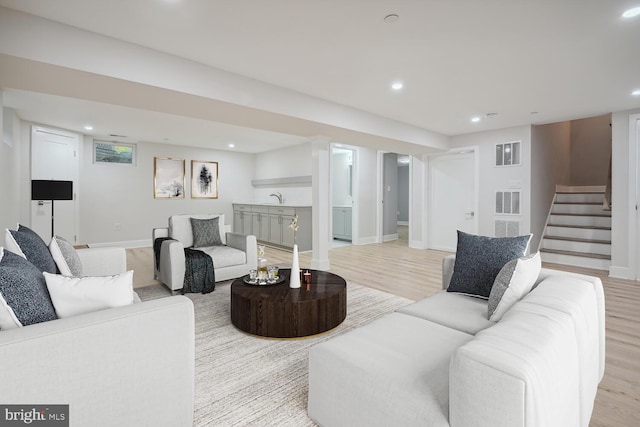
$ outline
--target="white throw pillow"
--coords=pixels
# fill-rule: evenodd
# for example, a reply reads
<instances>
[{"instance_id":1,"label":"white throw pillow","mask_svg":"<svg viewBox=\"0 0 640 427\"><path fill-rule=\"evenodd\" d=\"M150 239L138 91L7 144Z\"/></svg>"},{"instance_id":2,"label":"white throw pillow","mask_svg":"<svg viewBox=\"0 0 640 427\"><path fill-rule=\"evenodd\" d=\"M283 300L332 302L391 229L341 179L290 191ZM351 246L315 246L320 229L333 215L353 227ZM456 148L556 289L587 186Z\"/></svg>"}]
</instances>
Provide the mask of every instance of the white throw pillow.
<instances>
[{"instance_id":1,"label":"white throw pillow","mask_svg":"<svg viewBox=\"0 0 640 427\"><path fill-rule=\"evenodd\" d=\"M76 278L44 273L46 282L56 313L59 318L69 317L99 310L129 305L134 302L133 289L133 271L128 271L119 275L112 276L90 277Z\"/></svg>"},{"instance_id":2,"label":"white throw pillow","mask_svg":"<svg viewBox=\"0 0 640 427\"><path fill-rule=\"evenodd\" d=\"M499 321L506 312L517 302L530 292L536 281L541 271L541 260L539 252L531 255L509 261L500 271L497 276L492 287L489 297L488 306L488 319L495 322Z\"/></svg>"}]
</instances>

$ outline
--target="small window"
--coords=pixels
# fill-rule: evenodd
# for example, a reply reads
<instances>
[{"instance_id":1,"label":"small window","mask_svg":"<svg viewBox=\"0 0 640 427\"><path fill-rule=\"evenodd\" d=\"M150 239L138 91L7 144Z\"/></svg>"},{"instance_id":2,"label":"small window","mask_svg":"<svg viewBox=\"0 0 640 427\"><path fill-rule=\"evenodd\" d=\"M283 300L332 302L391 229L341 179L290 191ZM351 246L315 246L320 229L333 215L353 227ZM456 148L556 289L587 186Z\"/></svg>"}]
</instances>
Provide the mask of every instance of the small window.
<instances>
[{"instance_id":1,"label":"small window","mask_svg":"<svg viewBox=\"0 0 640 427\"><path fill-rule=\"evenodd\" d=\"M502 144L496 144L496 166L515 166L521 164L521 141L514 141Z\"/></svg>"},{"instance_id":2,"label":"small window","mask_svg":"<svg viewBox=\"0 0 640 427\"><path fill-rule=\"evenodd\" d=\"M503 214L520 215L520 191L496 191L495 208L495 214Z\"/></svg>"}]
</instances>

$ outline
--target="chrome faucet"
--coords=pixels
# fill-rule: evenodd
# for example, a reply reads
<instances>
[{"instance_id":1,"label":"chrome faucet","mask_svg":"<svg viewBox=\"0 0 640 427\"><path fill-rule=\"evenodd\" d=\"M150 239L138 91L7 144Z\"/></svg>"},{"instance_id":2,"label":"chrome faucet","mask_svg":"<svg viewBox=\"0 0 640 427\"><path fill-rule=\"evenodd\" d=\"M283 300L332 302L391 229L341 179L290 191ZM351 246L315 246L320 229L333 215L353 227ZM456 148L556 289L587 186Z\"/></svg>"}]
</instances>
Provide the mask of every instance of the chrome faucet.
<instances>
[{"instance_id":1,"label":"chrome faucet","mask_svg":"<svg viewBox=\"0 0 640 427\"><path fill-rule=\"evenodd\" d=\"M281 193L278 192L270 194L270 196L276 197L278 200L280 205L284 204L283 203L283 198Z\"/></svg>"}]
</instances>

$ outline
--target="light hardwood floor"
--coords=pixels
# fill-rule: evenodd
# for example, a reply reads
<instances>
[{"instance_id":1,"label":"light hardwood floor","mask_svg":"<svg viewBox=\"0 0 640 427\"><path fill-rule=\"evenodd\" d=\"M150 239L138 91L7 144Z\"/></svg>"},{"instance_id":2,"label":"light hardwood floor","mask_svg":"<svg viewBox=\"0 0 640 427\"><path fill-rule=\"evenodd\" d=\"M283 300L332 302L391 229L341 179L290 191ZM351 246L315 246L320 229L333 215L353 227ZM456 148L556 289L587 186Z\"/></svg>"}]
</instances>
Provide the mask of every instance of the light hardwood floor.
<instances>
[{"instance_id":1,"label":"light hardwood floor","mask_svg":"<svg viewBox=\"0 0 640 427\"><path fill-rule=\"evenodd\" d=\"M546 264L545 267L598 276L602 281L605 289L606 307L606 368L604 378L600 385L590 426L599 427L627 427L640 425L640 282L608 278L605 271ZM329 250L330 270L349 281L415 300L430 296L441 288L441 260L449 253L437 251L409 249L405 240L380 244L341 247ZM268 247L265 252L269 264L290 264L292 253ZM302 268L310 267L311 261L311 252L300 253L300 264Z\"/></svg>"}]
</instances>

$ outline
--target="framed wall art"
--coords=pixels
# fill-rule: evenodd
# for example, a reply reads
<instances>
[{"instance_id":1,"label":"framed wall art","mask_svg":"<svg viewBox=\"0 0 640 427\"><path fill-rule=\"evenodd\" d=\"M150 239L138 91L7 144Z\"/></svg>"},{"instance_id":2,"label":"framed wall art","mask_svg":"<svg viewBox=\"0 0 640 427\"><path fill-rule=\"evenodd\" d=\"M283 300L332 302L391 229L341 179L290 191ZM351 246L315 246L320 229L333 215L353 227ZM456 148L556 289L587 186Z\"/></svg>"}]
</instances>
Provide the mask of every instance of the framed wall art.
<instances>
[{"instance_id":1,"label":"framed wall art","mask_svg":"<svg viewBox=\"0 0 640 427\"><path fill-rule=\"evenodd\" d=\"M154 198L164 199L185 198L185 159L179 159L154 157Z\"/></svg>"},{"instance_id":2,"label":"framed wall art","mask_svg":"<svg viewBox=\"0 0 640 427\"><path fill-rule=\"evenodd\" d=\"M120 164L123 165L136 165L136 145L134 144L111 141L94 140L93 151L93 159L94 163Z\"/></svg>"},{"instance_id":3,"label":"framed wall art","mask_svg":"<svg viewBox=\"0 0 640 427\"><path fill-rule=\"evenodd\" d=\"M218 199L218 162L200 161L192 160L191 165L191 190L192 198L209 198Z\"/></svg>"}]
</instances>

